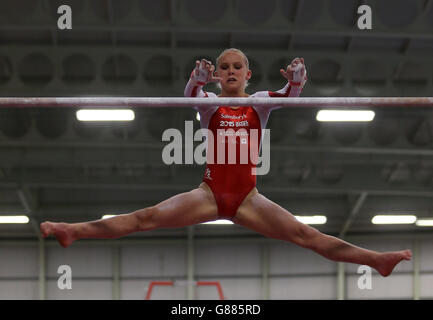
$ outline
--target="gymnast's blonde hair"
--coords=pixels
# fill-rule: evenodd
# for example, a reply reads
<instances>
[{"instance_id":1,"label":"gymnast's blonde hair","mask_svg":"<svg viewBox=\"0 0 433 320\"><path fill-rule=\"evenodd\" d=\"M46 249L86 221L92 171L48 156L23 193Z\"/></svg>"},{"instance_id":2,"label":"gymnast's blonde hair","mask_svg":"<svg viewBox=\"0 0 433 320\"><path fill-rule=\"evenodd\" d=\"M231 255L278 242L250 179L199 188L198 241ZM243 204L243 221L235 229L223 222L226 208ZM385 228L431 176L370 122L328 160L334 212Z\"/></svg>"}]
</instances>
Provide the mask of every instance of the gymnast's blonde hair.
<instances>
[{"instance_id":1,"label":"gymnast's blonde hair","mask_svg":"<svg viewBox=\"0 0 433 320\"><path fill-rule=\"evenodd\" d=\"M247 70L249 70L249 62L248 58L245 54L245 53L240 50L236 48L228 48L221 52L219 56L216 59L216 68L218 68L219 62L224 55L228 53L233 52L238 54L242 56L244 60ZM249 85L248 80L247 82L246 80L244 89ZM221 84L219 83L217 83L217 87L221 90Z\"/></svg>"}]
</instances>

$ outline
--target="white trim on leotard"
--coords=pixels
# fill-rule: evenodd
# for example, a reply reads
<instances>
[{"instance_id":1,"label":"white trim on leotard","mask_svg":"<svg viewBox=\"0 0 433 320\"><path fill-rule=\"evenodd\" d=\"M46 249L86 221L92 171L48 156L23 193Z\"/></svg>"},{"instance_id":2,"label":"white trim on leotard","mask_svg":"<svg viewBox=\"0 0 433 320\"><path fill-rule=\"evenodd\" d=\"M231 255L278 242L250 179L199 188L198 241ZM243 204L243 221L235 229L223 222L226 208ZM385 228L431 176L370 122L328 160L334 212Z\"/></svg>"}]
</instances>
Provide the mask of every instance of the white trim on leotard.
<instances>
[{"instance_id":1,"label":"white trim on leotard","mask_svg":"<svg viewBox=\"0 0 433 320\"><path fill-rule=\"evenodd\" d=\"M272 94L284 97L284 96L291 97L298 97L302 90L302 86L290 86L289 81L285 86L285 87L275 92L265 91L261 91L257 92L249 97L268 97L272 98ZM204 97L217 98L218 96L214 93L210 92L206 92L202 90L203 86L200 86L193 82L194 81L189 80L185 88L184 93L185 97ZM219 106L204 106L200 107L194 106L194 109L198 111L200 115L200 124L202 129L208 129L209 122L213 115L215 113ZM266 127L269 116L271 111L280 108L279 106L265 106L255 105L251 107L253 107L259 116L262 132L261 136L263 140L263 132Z\"/></svg>"}]
</instances>

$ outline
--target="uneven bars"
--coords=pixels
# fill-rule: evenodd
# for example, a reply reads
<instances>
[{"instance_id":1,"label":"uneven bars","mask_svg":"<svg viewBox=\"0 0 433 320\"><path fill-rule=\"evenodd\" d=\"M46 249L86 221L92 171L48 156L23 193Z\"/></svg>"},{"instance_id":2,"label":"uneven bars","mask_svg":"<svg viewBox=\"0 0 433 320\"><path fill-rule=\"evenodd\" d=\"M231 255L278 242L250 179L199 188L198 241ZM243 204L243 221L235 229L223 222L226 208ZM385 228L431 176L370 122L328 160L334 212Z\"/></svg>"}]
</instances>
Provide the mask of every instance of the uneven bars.
<instances>
[{"instance_id":1,"label":"uneven bars","mask_svg":"<svg viewBox=\"0 0 433 320\"><path fill-rule=\"evenodd\" d=\"M169 97L2 97L0 100L0 108L31 107L60 107L83 108L102 108L127 107L131 108L154 107L165 107L220 106L259 106L302 107L351 108L355 107L359 108L366 107L433 107L433 97L323 97L283 98L203 98Z\"/></svg>"}]
</instances>

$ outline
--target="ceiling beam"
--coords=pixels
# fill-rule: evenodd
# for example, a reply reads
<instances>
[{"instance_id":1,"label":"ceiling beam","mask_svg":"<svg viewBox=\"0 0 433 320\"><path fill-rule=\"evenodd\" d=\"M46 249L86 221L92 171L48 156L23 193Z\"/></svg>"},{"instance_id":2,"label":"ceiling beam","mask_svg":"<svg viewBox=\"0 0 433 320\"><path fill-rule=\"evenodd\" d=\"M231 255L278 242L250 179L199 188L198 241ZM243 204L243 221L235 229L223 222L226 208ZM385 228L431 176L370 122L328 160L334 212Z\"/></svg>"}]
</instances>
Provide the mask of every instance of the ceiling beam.
<instances>
[{"instance_id":1,"label":"ceiling beam","mask_svg":"<svg viewBox=\"0 0 433 320\"><path fill-rule=\"evenodd\" d=\"M36 197L27 186L24 185L19 188L16 191L24 210L29 217L32 228L36 236L39 240L43 240L42 239L39 226L40 222L35 218L34 213L38 207L38 200Z\"/></svg>"},{"instance_id":2,"label":"ceiling beam","mask_svg":"<svg viewBox=\"0 0 433 320\"><path fill-rule=\"evenodd\" d=\"M132 142L128 141L122 142L110 142L64 141L60 142L42 141L22 141L6 140L0 142L0 148L18 148L39 149L43 148L58 149L74 149L78 148L89 149L124 149L153 150L160 151L167 145L162 143L144 142ZM425 156L429 157L433 156L433 149L409 148L398 148L370 147L350 147L328 146L294 146L279 144L273 144L270 151L313 153L361 154L368 155L410 156ZM8 163L4 159L0 159L0 165Z\"/></svg>"},{"instance_id":3,"label":"ceiling beam","mask_svg":"<svg viewBox=\"0 0 433 320\"><path fill-rule=\"evenodd\" d=\"M48 0L44 0L42 3L42 5L48 14L48 16L52 24L53 23L56 27L57 25L57 21L56 19L51 17L51 9L50 4ZM50 30L50 34L53 42L54 47L56 47L58 45L57 28L53 28Z\"/></svg>"},{"instance_id":4,"label":"ceiling beam","mask_svg":"<svg viewBox=\"0 0 433 320\"><path fill-rule=\"evenodd\" d=\"M363 38L363 37L386 38L397 39L408 38L422 40L429 40L433 39L433 35L426 26L425 30L417 32L409 31L393 31L393 29L383 30L374 29L369 32L358 32L357 30L343 29L326 29L322 27L315 29L313 28L309 29L304 27L300 28L267 28L255 29L248 27L237 27L235 31L230 27L217 27L219 28L203 27L198 28L187 26L148 26L144 27L139 25L118 25L114 26L106 25L80 25L74 24L74 30L79 31L117 32L122 31L129 32L141 32L145 31L150 33L157 32L169 33L173 32L188 33L223 33L227 34L232 33L242 35L246 35L250 34L257 35L290 35L313 36L325 36L358 37ZM0 25L0 31L28 31L32 30L47 31L56 30L57 25L45 24L40 24L34 25L30 24L22 25L8 24L6 25Z\"/></svg>"},{"instance_id":5,"label":"ceiling beam","mask_svg":"<svg viewBox=\"0 0 433 320\"><path fill-rule=\"evenodd\" d=\"M424 14L428 12L430 9L433 3L433 1L431 0L425 0L424 3L422 10L422 11Z\"/></svg>"},{"instance_id":6,"label":"ceiling beam","mask_svg":"<svg viewBox=\"0 0 433 320\"><path fill-rule=\"evenodd\" d=\"M260 192L266 194L298 194L321 195L338 195L359 194L366 192L371 196L420 197L433 198L433 190L426 189L400 188L393 187L385 188L358 188L354 186L323 187L315 186L295 186L291 185L285 186L272 186L268 184L263 184L263 186L258 186ZM147 185L142 182L95 182L86 182L68 181L62 180L62 182L56 181L44 181L25 181L24 183L30 188L68 189L88 189L111 190L134 190L153 191L176 192L185 192L197 188L198 184L189 182L184 184L157 184L149 181ZM20 182L0 182L0 188L15 189L23 183Z\"/></svg>"},{"instance_id":7,"label":"ceiling beam","mask_svg":"<svg viewBox=\"0 0 433 320\"><path fill-rule=\"evenodd\" d=\"M367 198L368 194L367 192L362 192L358 197L356 201L352 207L348 216L341 229L339 236L340 238L344 238L355 218L356 218L360 211L362 206Z\"/></svg>"},{"instance_id":8,"label":"ceiling beam","mask_svg":"<svg viewBox=\"0 0 433 320\"><path fill-rule=\"evenodd\" d=\"M107 14L109 25L113 27L113 30L111 30L110 35L112 43L113 48L115 48L117 43L115 28L116 27L114 21L114 14L113 5L111 0L105 0ZM114 60L115 66L115 71L116 77L118 74L118 66L117 59Z\"/></svg>"}]
</instances>

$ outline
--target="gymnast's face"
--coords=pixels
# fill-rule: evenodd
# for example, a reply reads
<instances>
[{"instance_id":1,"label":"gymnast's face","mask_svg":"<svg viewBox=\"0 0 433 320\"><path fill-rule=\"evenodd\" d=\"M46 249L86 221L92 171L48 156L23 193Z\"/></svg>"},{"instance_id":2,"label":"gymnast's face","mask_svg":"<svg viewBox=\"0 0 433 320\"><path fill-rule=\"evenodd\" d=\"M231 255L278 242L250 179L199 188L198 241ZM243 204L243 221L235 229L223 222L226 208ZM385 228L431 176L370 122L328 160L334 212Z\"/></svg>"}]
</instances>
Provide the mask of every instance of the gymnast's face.
<instances>
[{"instance_id":1,"label":"gymnast's face","mask_svg":"<svg viewBox=\"0 0 433 320\"><path fill-rule=\"evenodd\" d=\"M222 78L220 82L222 88L222 92L226 94L234 95L238 95L243 94L246 86L246 82L250 79L252 74L250 69L248 70L244 60L243 56L238 53L234 52L227 52L219 61L215 75Z\"/></svg>"}]
</instances>

